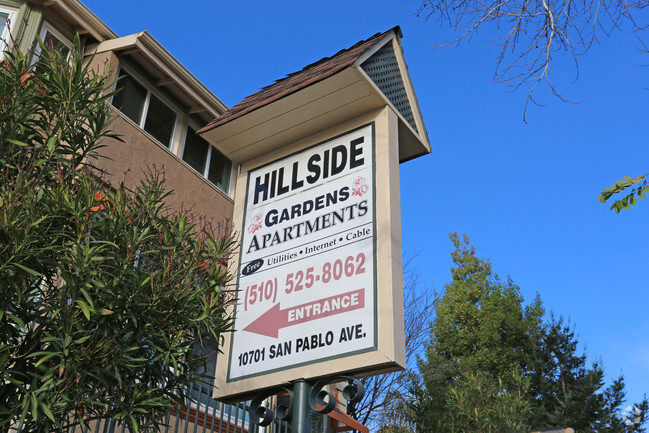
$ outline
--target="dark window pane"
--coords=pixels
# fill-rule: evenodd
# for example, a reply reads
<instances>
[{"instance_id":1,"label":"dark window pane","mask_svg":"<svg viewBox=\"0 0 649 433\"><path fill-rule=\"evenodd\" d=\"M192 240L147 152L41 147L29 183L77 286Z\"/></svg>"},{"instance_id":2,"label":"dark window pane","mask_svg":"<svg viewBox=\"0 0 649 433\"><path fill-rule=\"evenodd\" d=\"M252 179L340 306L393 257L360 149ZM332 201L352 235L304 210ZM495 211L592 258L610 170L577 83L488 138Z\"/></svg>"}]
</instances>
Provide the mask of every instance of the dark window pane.
<instances>
[{"instance_id":1,"label":"dark window pane","mask_svg":"<svg viewBox=\"0 0 649 433\"><path fill-rule=\"evenodd\" d=\"M196 341L193 347L193 353L195 356L204 357L205 361L204 365L194 372L193 376L203 383L193 383L189 384L189 392L195 400L212 408L221 408L220 404L212 398L213 386L212 382L215 376L218 351L218 346L214 339L203 337L202 344Z\"/></svg>"},{"instance_id":2,"label":"dark window pane","mask_svg":"<svg viewBox=\"0 0 649 433\"><path fill-rule=\"evenodd\" d=\"M159 99L155 96L151 95L145 123L144 130L148 132L159 141L166 146L169 147L176 119L176 113L167 106Z\"/></svg>"},{"instance_id":3,"label":"dark window pane","mask_svg":"<svg viewBox=\"0 0 649 433\"><path fill-rule=\"evenodd\" d=\"M196 134L192 128L188 128L183 155L183 160L202 175L204 175L209 145L206 141Z\"/></svg>"},{"instance_id":4,"label":"dark window pane","mask_svg":"<svg viewBox=\"0 0 649 433\"><path fill-rule=\"evenodd\" d=\"M211 154L208 176L208 180L215 184L218 188L227 193L229 192L229 187L232 165L231 161L229 160L217 150L213 147Z\"/></svg>"},{"instance_id":5,"label":"dark window pane","mask_svg":"<svg viewBox=\"0 0 649 433\"><path fill-rule=\"evenodd\" d=\"M61 54L63 58L67 59L71 52L71 48L69 47L63 42L54 35L51 32L47 31L43 42L48 51L51 52L57 51Z\"/></svg>"},{"instance_id":6,"label":"dark window pane","mask_svg":"<svg viewBox=\"0 0 649 433\"><path fill-rule=\"evenodd\" d=\"M117 85L117 89L121 89L113 98L112 103L117 109L139 125L140 123L144 104L146 99L147 91L145 87L141 85L130 76L126 72L122 70Z\"/></svg>"}]
</instances>

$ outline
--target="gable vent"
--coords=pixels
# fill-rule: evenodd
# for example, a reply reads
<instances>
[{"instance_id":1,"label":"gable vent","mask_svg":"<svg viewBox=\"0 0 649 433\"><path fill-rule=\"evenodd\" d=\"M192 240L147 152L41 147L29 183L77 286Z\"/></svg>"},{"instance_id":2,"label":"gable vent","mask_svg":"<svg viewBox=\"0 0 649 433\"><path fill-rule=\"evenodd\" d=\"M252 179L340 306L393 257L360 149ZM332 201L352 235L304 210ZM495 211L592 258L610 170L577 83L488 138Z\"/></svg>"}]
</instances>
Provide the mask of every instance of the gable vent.
<instances>
[{"instance_id":1,"label":"gable vent","mask_svg":"<svg viewBox=\"0 0 649 433\"><path fill-rule=\"evenodd\" d=\"M412 127L418 132L405 88L394 51L392 43L387 43L369 58L361 64L361 67L370 78Z\"/></svg>"}]
</instances>

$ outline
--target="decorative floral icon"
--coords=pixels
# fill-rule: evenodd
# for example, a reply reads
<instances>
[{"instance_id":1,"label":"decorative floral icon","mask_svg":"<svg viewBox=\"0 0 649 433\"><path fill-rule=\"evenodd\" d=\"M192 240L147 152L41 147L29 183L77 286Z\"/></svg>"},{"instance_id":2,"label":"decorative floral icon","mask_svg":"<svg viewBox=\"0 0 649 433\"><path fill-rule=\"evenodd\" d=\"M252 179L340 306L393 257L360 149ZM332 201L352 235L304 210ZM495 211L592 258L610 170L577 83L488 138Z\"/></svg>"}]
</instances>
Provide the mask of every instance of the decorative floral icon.
<instances>
[{"instance_id":1,"label":"decorative floral icon","mask_svg":"<svg viewBox=\"0 0 649 433\"><path fill-rule=\"evenodd\" d=\"M358 176L354 181L352 187L352 195L361 196L362 196L369 191L369 187L366 183L366 179L362 176Z\"/></svg>"},{"instance_id":2,"label":"decorative floral icon","mask_svg":"<svg viewBox=\"0 0 649 433\"><path fill-rule=\"evenodd\" d=\"M261 213L259 213L252 217L251 222L251 223L248 228L248 232L253 235L257 230L261 229L263 225L262 220L263 222L263 217Z\"/></svg>"}]
</instances>

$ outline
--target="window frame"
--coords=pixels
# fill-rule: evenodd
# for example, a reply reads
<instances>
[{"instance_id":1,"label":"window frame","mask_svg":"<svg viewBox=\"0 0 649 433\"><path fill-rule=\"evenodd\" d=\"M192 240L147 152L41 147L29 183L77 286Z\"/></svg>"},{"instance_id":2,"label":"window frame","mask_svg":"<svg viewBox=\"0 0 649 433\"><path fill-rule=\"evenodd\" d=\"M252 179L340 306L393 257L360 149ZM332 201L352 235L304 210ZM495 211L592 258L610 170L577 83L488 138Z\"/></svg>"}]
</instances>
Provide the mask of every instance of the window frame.
<instances>
[{"instance_id":1,"label":"window frame","mask_svg":"<svg viewBox=\"0 0 649 433\"><path fill-rule=\"evenodd\" d=\"M139 114L139 120L135 121L129 117L113 104L114 94L111 98L110 103L115 109L134 123L143 131L156 142L173 153L179 144L176 138L180 129L181 118L185 116L181 110L180 110L163 95L149 84L147 80L143 79L138 73L128 66L124 66L121 60L117 75L118 79L124 71L131 78L145 89L147 93L141 110ZM175 114L175 121L170 135L168 147L144 128L146 122L152 94L170 110ZM113 90L117 90L119 85L119 80L116 80L115 86Z\"/></svg>"},{"instance_id":2,"label":"window frame","mask_svg":"<svg viewBox=\"0 0 649 433\"><path fill-rule=\"evenodd\" d=\"M74 43L64 35L51 24L44 19L40 30L38 35L41 41L44 43L48 31L69 49L69 53L65 57L67 61L71 57L74 50ZM40 44L36 43L33 54L32 59L32 64L36 63L37 60L42 50Z\"/></svg>"},{"instance_id":3,"label":"window frame","mask_svg":"<svg viewBox=\"0 0 649 433\"><path fill-rule=\"evenodd\" d=\"M0 13L4 13L8 15L7 18L7 22L10 24L5 26L0 33L0 60L4 58L4 52L7 47L7 42L10 38L11 34L11 29L15 21L18 11L4 6L0 6Z\"/></svg>"},{"instance_id":4,"label":"window frame","mask_svg":"<svg viewBox=\"0 0 649 433\"><path fill-rule=\"evenodd\" d=\"M208 147L204 168L201 173L184 160L187 138L191 128L196 133L200 128L199 124L186 112L181 109L158 90L133 67L129 64L120 59L120 65L117 73L117 77L125 73L146 91L146 95L136 121L132 119L113 104L114 94L110 101L113 108L148 135L148 136L175 155L183 163L219 191L231 198L235 173L235 163L224 155L222 156L231 164L227 174L227 188L223 189L208 179L212 154L214 147L207 141ZM176 115L176 117L168 146L158 140L149 131L144 130L152 94ZM119 87L119 79L115 84L114 91Z\"/></svg>"},{"instance_id":5,"label":"window frame","mask_svg":"<svg viewBox=\"0 0 649 433\"><path fill-rule=\"evenodd\" d=\"M205 166L202 174L197 170L184 160L187 139L190 128L196 133L200 128L195 122L190 120L186 126L182 141L182 150L180 158L185 164L201 176L212 185L229 197L232 190L232 186L234 170L234 165L231 160L224 155L222 156L230 162L231 166L228 175L228 184L227 191L222 189L208 179L212 152L214 150L214 146L206 140L208 146L208 150L205 159Z\"/></svg>"}]
</instances>

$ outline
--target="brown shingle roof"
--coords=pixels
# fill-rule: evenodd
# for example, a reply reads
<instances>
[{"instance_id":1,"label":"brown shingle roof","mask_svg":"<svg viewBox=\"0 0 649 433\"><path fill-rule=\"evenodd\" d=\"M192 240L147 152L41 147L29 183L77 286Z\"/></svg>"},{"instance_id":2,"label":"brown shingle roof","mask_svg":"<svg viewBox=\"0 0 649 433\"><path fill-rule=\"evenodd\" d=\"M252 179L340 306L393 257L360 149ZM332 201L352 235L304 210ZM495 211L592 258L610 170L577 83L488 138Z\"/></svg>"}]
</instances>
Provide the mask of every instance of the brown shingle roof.
<instances>
[{"instance_id":1,"label":"brown shingle roof","mask_svg":"<svg viewBox=\"0 0 649 433\"><path fill-rule=\"evenodd\" d=\"M378 33L367 39L359 42L347 49L342 50L330 57L326 57L309 65L297 72L288 75L272 84L249 96L198 131L200 134L215 128L298 91L334 75L350 66L366 51L392 31L396 32L400 37L401 33L400 28L397 26L383 33Z\"/></svg>"}]
</instances>

